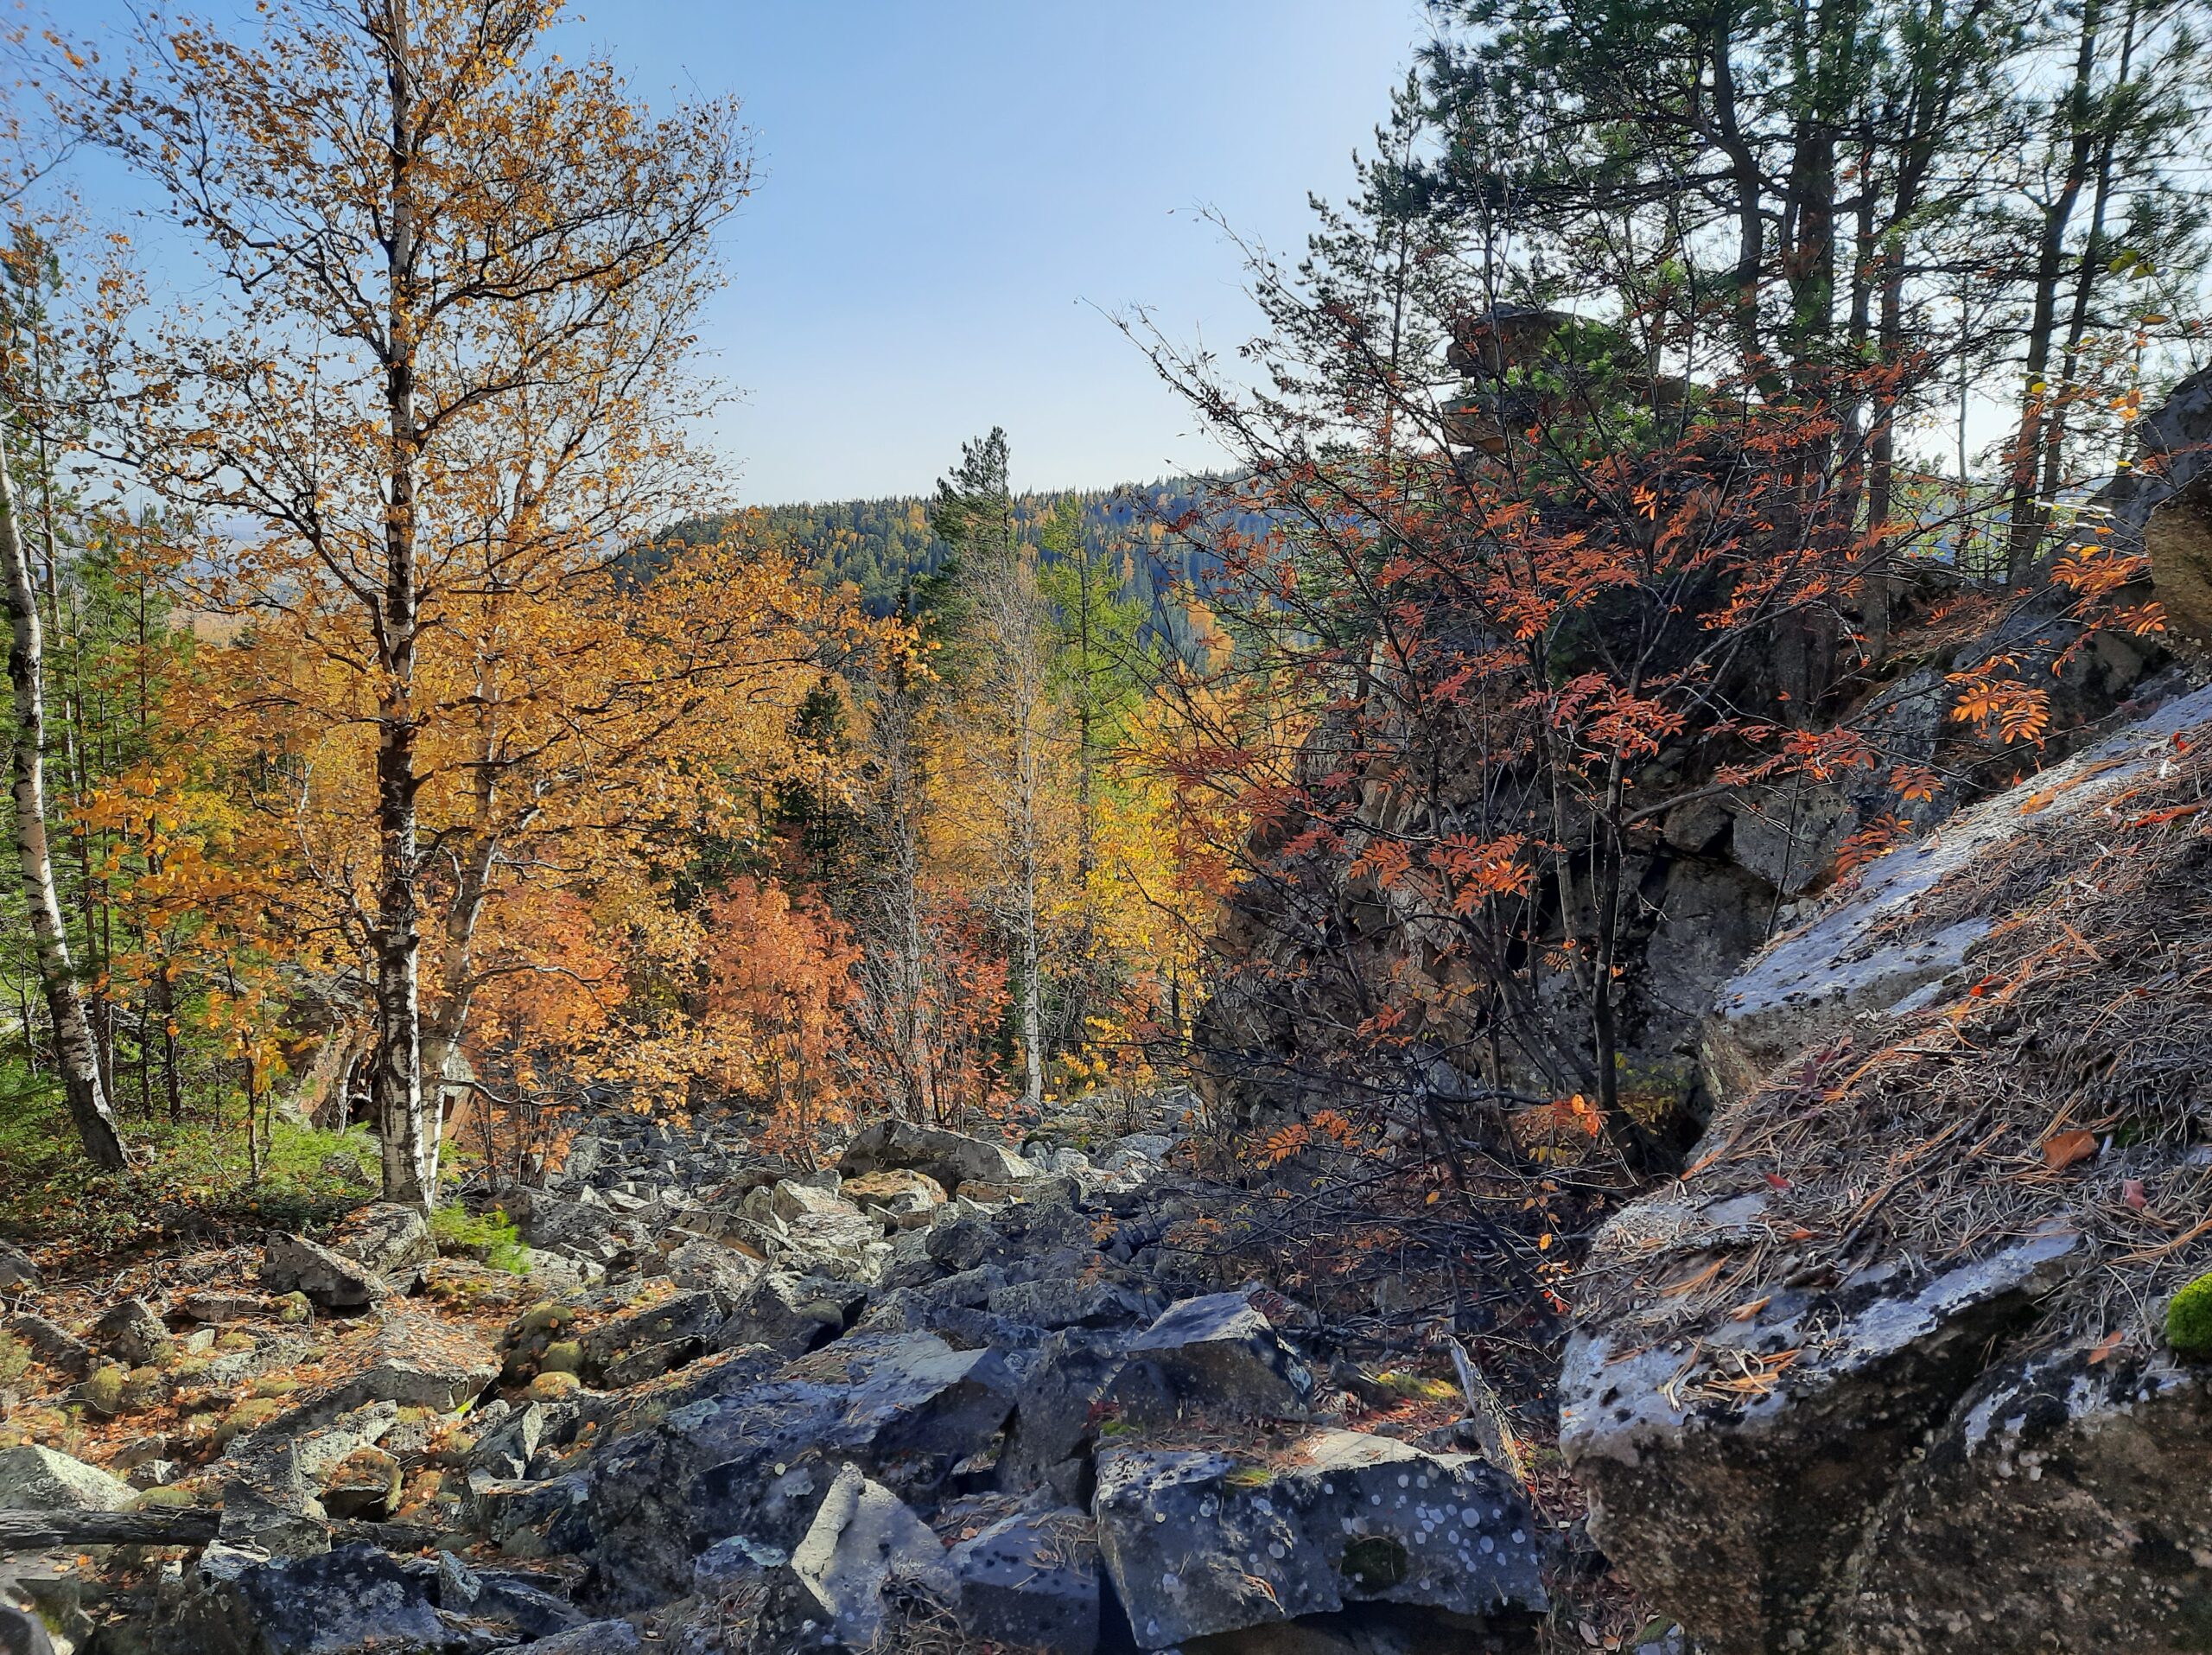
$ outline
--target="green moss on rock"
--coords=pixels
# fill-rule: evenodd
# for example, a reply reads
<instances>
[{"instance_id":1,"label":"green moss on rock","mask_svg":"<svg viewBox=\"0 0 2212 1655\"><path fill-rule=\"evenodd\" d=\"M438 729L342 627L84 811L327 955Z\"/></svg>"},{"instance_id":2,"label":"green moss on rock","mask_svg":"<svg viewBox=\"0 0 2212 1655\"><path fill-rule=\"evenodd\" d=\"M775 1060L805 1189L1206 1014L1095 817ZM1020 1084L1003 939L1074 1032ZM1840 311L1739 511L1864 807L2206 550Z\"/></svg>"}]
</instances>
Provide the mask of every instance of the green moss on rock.
<instances>
[{"instance_id":1,"label":"green moss on rock","mask_svg":"<svg viewBox=\"0 0 2212 1655\"><path fill-rule=\"evenodd\" d=\"M214 1432L213 1443L219 1450L237 1437L270 1422L284 1411L284 1404L276 1397L251 1397L240 1403L227 1414Z\"/></svg>"},{"instance_id":2,"label":"green moss on rock","mask_svg":"<svg viewBox=\"0 0 2212 1655\"><path fill-rule=\"evenodd\" d=\"M540 1372L563 1372L582 1374L585 1362L585 1355L582 1342L575 1340L555 1341L547 1346L538 1364Z\"/></svg>"},{"instance_id":3,"label":"green moss on rock","mask_svg":"<svg viewBox=\"0 0 2212 1655\"><path fill-rule=\"evenodd\" d=\"M2212 1273L2208 1273L2180 1289L2168 1302L2165 1317L2165 1337L2176 1353L2190 1357L2212 1357Z\"/></svg>"},{"instance_id":4,"label":"green moss on rock","mask_svg":"<svg viewBox=\"0 0 2212 1655\"><path fill-rule=\"evenodd\" d=\"M112 1416L122 1410L128 1374L126 1370L118 1365L108 1365L99 1369L86 1381L82 1393L86 1405L97 1414L105 1416Z\"/></svg>"}]
</instances>

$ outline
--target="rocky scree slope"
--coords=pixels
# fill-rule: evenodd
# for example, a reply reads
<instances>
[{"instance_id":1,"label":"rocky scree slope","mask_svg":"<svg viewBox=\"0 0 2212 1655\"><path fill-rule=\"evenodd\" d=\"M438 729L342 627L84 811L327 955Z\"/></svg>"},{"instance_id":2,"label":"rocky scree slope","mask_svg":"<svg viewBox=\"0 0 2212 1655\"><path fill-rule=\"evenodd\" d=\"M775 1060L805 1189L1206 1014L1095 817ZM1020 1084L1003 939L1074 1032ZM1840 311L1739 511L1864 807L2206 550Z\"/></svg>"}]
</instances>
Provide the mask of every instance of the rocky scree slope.
<instances>
[{"instance_id":1,"label":"rocky scree slope","mask_svg":"<svg viewBox=\"0 0 2212 1655\"><path fill-rule=\"evenodd\" d=\"M1636 1584L1714 1652L2204 1651L2212 1637L2212 1349L2176 1349L2164 1313L2176 1292L2212 1268L2212 690L2189 694L1870 867L1724 986L1703 1045L1722 1107L1679 1183L1621 1212L1596 1239L1562 1378L1561 1447L1595 1505L1592 1531Z\"/></svg>"},{"instance_id":2,"label":"rocky scree slope","mask_svg":"<svg viewBox=\"0 0 2212 1655\"><path fill-rule=\"evenodd\" d=\"M1437 1431L1418 1440L1351 1429L1297 1308L1257 1288L1220 1289L1166 1240L1202 1194L1168 1168L1168 1136L1030 1151L899 1123L863 1131L834 1168L802 1173L758 1154L731 1123L679 1129L618 1117L587 1129L558 1176L509 1204L531 1245L526 1279L438 1256L419 1218L374 1206L328 1241L275 1237L252 1279L123 1301L69 1327L41 1314L30 1280L10 1325L72 1400L150 1427L101 1468L35 1443L0 1452L0 1544L166 1543L168 1550L111 1552L90 1573L18 1569L18 1582L69 1646L112 1655L350 1655L350 1652L972 1650L1246 1652L1528 1649L1545 1607L1546 1550L1520 1481ZM289 1384L232 1402L281 1367Z\"/></svg>"}]
</instances>

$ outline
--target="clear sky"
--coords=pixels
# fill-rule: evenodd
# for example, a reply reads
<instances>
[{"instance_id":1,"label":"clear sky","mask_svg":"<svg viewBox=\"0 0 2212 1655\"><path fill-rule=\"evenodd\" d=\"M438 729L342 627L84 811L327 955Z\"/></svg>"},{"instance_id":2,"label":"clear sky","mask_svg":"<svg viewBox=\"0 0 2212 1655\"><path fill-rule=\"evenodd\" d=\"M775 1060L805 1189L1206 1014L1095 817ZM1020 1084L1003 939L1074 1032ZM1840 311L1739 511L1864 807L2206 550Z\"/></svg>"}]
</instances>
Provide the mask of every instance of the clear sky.
<instances>
[{"instance_id":1,"label":"clear sky","mask_svg":"<svg viewBox=\"0 0 2212 1655\"><path fill-rule=\"evenodd\" d=\"M1236 252L1198 213L1213 207L1243 233L1283 251L1303 243L1308 191L1339 197L1425 30L1419 0L580 0L556 45L605 50L645 93L735 92L754 136L757 188L724 235L730 283L703 330L714 373L741 395L711 432L748 503L921 492L957 459L961 441L999 423L1009 430L1018 487L1102 486L1212 463L1218 456L1109 315L1142 303L1173 337L1230 349L1254 326ZM118 0L67 0L50 11L70 32L97 38L125 14Z\"/></svg>"}]
</instances>

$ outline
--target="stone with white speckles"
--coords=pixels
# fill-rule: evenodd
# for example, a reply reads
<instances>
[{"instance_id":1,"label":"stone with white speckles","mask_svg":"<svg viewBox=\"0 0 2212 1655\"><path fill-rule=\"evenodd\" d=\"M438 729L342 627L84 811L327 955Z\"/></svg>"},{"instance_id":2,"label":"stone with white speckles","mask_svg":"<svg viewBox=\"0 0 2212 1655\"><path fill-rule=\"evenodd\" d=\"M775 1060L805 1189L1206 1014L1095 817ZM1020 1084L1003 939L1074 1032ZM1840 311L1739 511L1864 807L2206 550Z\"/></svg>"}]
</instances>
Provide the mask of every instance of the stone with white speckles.
<instances>
[{"instance_id":1,"label":"stone with white speckles","mask_svg":"<svg viewBox=\"0 0 2212 1655\"><path fill-rule=\"evenodd\" d=\"M1467 1454L1430 1454L1397 1440L1341 1430L1319 1430L1260 1466L1205 1452L1109 1448L1101 1454L1095 1510L1106 1569L1146 1648L1164 1650L1191 1639L1342 1609L1347 1603L1377 1601L1478 1615L1537 1614L1546 1607L1533 1525L1520 1491L1502 1472ZM1438 1493L1418 1501L1399 1491L1419 1474Z\"/></svg>"}]
</instances>

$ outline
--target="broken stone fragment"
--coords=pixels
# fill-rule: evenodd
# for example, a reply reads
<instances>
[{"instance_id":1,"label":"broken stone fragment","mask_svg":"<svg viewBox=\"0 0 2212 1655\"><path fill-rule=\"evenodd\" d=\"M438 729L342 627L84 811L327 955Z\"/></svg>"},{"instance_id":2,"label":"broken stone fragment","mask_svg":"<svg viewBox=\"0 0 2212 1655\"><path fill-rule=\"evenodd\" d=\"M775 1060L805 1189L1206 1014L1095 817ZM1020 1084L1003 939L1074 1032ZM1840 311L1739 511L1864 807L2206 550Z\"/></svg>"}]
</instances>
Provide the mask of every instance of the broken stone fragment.
<instances>
[{"instance_id":1,"label":"broken stone fragment","mask_svg":"<svg viewBox=\"0 0 2212 1655\"><path fill-rule=\"evenodd\" d=\"M841 1194L862 1207L881 1213L894 1227L903 1230L925 1226L934 1212L946 1203L949 1195L942 1185L925 1173L907 1168L889 1168L845 1180Z\"/></svg>"},{"instance_id":2,"label":"broken stone fragment","mask_svg":"<svg viewBox=\"0 0 2212 1655\"><path fill-rule=\"evenodd\" d=\"M264 1314L269 1307L258 1295L219 1290L205 1290L185 1295L175 1302L176 1310L188 1318L203 1323L217 1324Z\"/></svg>"},{"instance_id":3,"label":"broken stone fragment","mask_svg":"<svg viewBox=\"0 0 2212 1655\"><path fill-rule=\"evenodd\" d=\"M507 1198L506 1209L525 1239L533 1248L603 1265L621 1250L613 1236L613 1217L604 1207L576 1200L568 1200L538 1191L518 1190Z\"/></svg>"},{"instance_id":4,"label":"broken stone fragment","mask_svg":"<svg viewBox=\"0 0 2212 1655\"><path fill-rule=\"evenodd\" d=\"M437 1246L424 1214L413 1206L379 1202L349 1219L332 1243L332 1249L391 1283L411 1282L421 1267L437 1259Z\"/></svg>"},{"instance_id":5,"label":"broken stone fragment","mask_svg":"<svg viewBox=\"0 0 2212 1655\"><path fill-rule=\"evenodd\" d=\"M35 1289L42 1285L42 1278L34 1262L28 1254L10 1244L0 1242L0 1291L12 1291L28 1288Z\"/></svg>"},{"instance_id":6,"label":"broken stone fragment","mask_svg":"<svg viewBox=\"0 0 2212 1655\"><path fill-rule=\"evenodd\" d=\"M360 1448L378 1444L391 1433L400 1410L396 1404L382 1400L345 1411L321 1424L315 1422L328 1410L311 1405L271 1415L251 1430L234 1438L226 1449L222 1459L244 1469L258 1467L263 1475L296 1474L319 1483L342 1461Z\"/></svg>"},{"instance_id":7,"label":"broken stone fragment","mask_svg":"<svg viewBox=\"0 0 2212 1655\"><path fill-rule=\"evenodd\" d=\"M823 1213L857 1214L858 1208L841 1195L834 1182L825 1184L820 1181L785 1179L763 1190L755 1189L743 1203L747 1211L760 1206L787 1223L811 1215Z\"/></svg>"},{"instance_id":8,"label":"broken stone fragment","mask_svg":"<svg viewBox=\"0 0 2212 1655\"><path fill-rule=\"evenodd\" d=\"M365 1446L353 1450L331 1468L323 1482L320 1500L331 1518L380 1521L388 1518L398 1501L403 1483L403 1469L397 1458L378 1448Z\"/></svg>"},{"instance_id":9,"label":"broken stone fragment","mask_svg":"<svg viewBox=\"0 0 2212 1655\"><path fill-rule=\"evenodd\" d=\"M658 1302L622 1314L590 1331L582 1340L584 1374L605 1376L608 1383L619 1385L646 1379L702 1353L725 1317L722 1303L710 1289L685 1289ZM652 1359L631 1363L622 1374L613 1371L624 1357L649 1349L658 1353Z\"/></svg>"},{"instance_id":10,"label":"broken stone fragment","mask_svg":"<svg viewBox=\"0 0 2212 1655\"><path fill-rule=\"evenodd\" d=\"M637 1627L624 1620L610 1620L588 1622L528 1645L531 1655L630 1655L644 1647Z\"/></svg>"},{"instance_id":11,"label":"broken stone fragment","mask_svg":"<svg viewBox=\"0 0 2212 1655\"><path fill-rule=\"evenodd\" d=\"M168 1354L171 1342L167 1328L156 1313L142 1300L133 1298L122 1301L108 1309L92 1324L92 1342L128 1367L136 1368L155 1363Z\"/></svg>"},{"instance_id":12,"label":"broken stone fragment","mask_svg":"<svg viewBox=\"0 0 2212 1655\"><path fill-rule=\"evenodd\" d=\"M751 1254L709 1240L694 1238L683 1242L665 1255L665 1274L680 1288L712 1289L726 1305L734 1306L750 1291L767 1267L763 1261Z\"/></svg>"},{"instance_id":13,"label":"broken stone fragment","mask_svg":"<svg viewBox=\"0 0 2212 1655\"><path fill-rule=\"evenodd\" d=\"M943 1545L925 1523L890 1490L868 1479L857 1467L848 1464L839 1470L805 1535L792 1550L785 1572L798 1601L785 1614L817 1621L823 1630L822 1643L836 1641L855 1650L877 1647L884 1634L887 1614L886 1589L918 1589L938 1601L950 1601L957 1589Z\"/></svg>"},{"instance_id":14,"label":"broken stone fragment","mask_svg":"<svg viewBox=\"0 0 2212 1655\"><path fill-rule=\"evenodd\" d=\"M1399 1441L1350 1431L1322 1430L1261 1462L1197 1450L1107 1449L1100 1454L1095 1511L1103 1561L1141 1648L1164 1649L1193 1638L1336 1611L1361 1601L1414 1605L1459 1614L1541 1614L1547 1607L1535 1522L1521 1489L1503 1474L1465 1454L1430 1454Z\"/></svg>"},{"instance_id":15,"label":"broken stone fragment","mask_svg":"<svg viewBox=\"0 0 2212 1655\"><path fill-rule=\"evenodd\" d=\"M355 1403L380 1400L449 1412L474 1397L498 1375L499 1365L492 1347L471 1331L414 1311L388 1311L374 1331L345 1354L355 1371L342 1383L343 1395Z\"/></svg>"},{"instance_id":16,"label":"broken stone fragment","mask_svg":"<svg viewBox=\"0 0 2212 1655\"><path fill-rule=\"evenodd\" d=\"M212 1574L203 1560L201 1595L187 1605L186 1625L202 1639L196 1646L212 1651L251 1651L256 1655L309 1655L313 1652L376 1649L429 1649L445 1646L451 1634L430 1601L427 1570L415 1569L372 1547L356 1544L309 1557L257 1560L246 1556L221 1559Z\"/></svg>"},{"instance_id":17,"label":"broken stone fragment","mask_svg":"<svg viewBox=\"0 0 2212 1655\"><path fill-rule=\"evenodd\" d=\"M760 1344L795 1356L835 1339L865 1298L865 1291L852 1284L781 1270L763 1273L742 1303L717 1329L711 1342L719 1350Z\"/></svg>"},{"instance_id":18,"label":"broken stone fragment","mask_svg":"<svg viewBox=\"0 0 2212 1655\"><path fill-rule=\"evenodd\" d=\"M588 1498L587 1483L581 1473L541 1480L520 1480L495 1478L481 1472L470 1472L467 1477L471 1518L474 1527L511 1556L543 1556L550 1549L543 1537L571 1506Z\"/></svg>"},{"instance_id":19,"label":"broken stone fragment","mask_svg":"<svg viewBox=\"0 0 2212 1655\"><path fill-rule=\"evenodd\" d=\"M241 1468L224 1480L221 1488L222 1512L218 1537L224 1546L264 1558L304 1558L328 1552L331 1542L327 1514L296 1465L277 1457Z\"/></svg>"},{"instance_id":20,"label":"broken stone fragment","mask_svg":"<svg viewBox=\"0 0 2212 1655\"><path fill-rule=\"evenodd\" d=\"M593 1562L611 1607L641 1608L687 1591L696 1556L717 1539L741 1534L762 1545L792 1550L808 1531L839 1464L850 1461L871 1475L899 1478L901 1487L930 1487L997 1436L1013 1405L1019 1383L1003 1358L993 1351L957 1351L929 1334L854 1334L787 1365L764 1383L743 1368L731 1374L730 1389L688 1400L609 1442L591 1465L589 1499L577 1509L581 1531L562 1531L563 1545Z\"/></svg>"},{"instance_id":21,"label":"broken stone fragment","mask_svg":"<svg viewBox=\"0 0 2212 1655\"><path fill-rule=\"evenodd\" d=\"M838 1162L838 1170L849 1179L899 1167L921 1171L946 1190L957 1193L967 1180L1006 1185L1035 1176L1035 1168L1006 1147L938 1128L900 1121L886 1121L870 1126L855 1137Z\"/></svg>"},{"instance_id":22,"label":"broken stone fragment","mask_svg":"<svg viewBox=\"0 0 2212 1655\"><path fill-rule=\"evenodd\" d=\"M992 1293L985 1302L989 1311L1018 1322L1048 1329L1078 1327L1097 1328L1121 1327L1153 1321L1162 1313L1160 1300L1130 1288L1103 1280L1058 1277L1008 1285Z\"/></svg>"},{"instance_id":23,"label":"broken stone fragment","mask_svg":"<svg viewBox=\"0 0 2212 1655\"><path fill-rule=\"evenodd\" d=\"M102 1470L52 1448L28 1444L0 1451L0 1510L115 1512L129 1508L137 1495L128 1484Z\"/></svg>"},{"instance_id":24,"label":"broken stone fragment","mask_svg":"<svg viewBox=\"0 0 2212 1655\"><path fill-rule=\"evenodd\" d=\"M297 1235L280 1235L269 1241L259 1274L262 1283L273 1294L300 1293L317 1306L337 1311L358 1314L393 1294L392 1285L359 1261Z\"/></svg>"},{"instance_id":25,"label":"broken stone fragment","mask_svg":"<svg viewBox=\"0 0 2212 1655\"><path fill-rule=\"evenodd\" d=\"M29 1312L21 1312L8 1319L6 1332L22 1341L40 1360L67 1377L77 1378L91 1372L96 1355L90 1346L54 1321Z\"/></svg>"},{"instance_id":26,"label":"broken stone fragment","mask_svg":"<svg viewBox=\"0 0 2212 1655\"><path fill-rule=\"evenodd\" d=\"M554 1426L556 1404L527 1402L479 1435L467 1459L467 1467L504 1480L521 1480Z\"/></svg>"},{"instance_id":27,"label":"broken stone fragment","mask_svg":"<svg viewBox=\"0 0 2212 1655\"><path fill-rule=\"evenodd\" d=\"M1313 1378L1308 1365L1282 1340L1265 1312L1245 1293L1230 1292L1181 1301L1125 1345L1128 1363L1115 1386L1113 1398L1131 1422L1147 1423L1190 1410L1298 1419L1306 1417L1313 1398Z\"/></svg>"},{"instance_id":28,"label":"broken stone fragment","mask_svg":"<svg viewBox=\"0 0 2212 1655\"><path fill-rule=\"evenodd\" d=\"M1083 1512L1063 1508L1040 1513L1022 1512L1001 1519L956 1547L952 1554L960 1625L970 1637L1024 1648L1056 1652L1058 1655L1091 1655L1098 1643L1100 1605L1098 1556L1093 1524Z\"/></svg>"}]
</instances>

